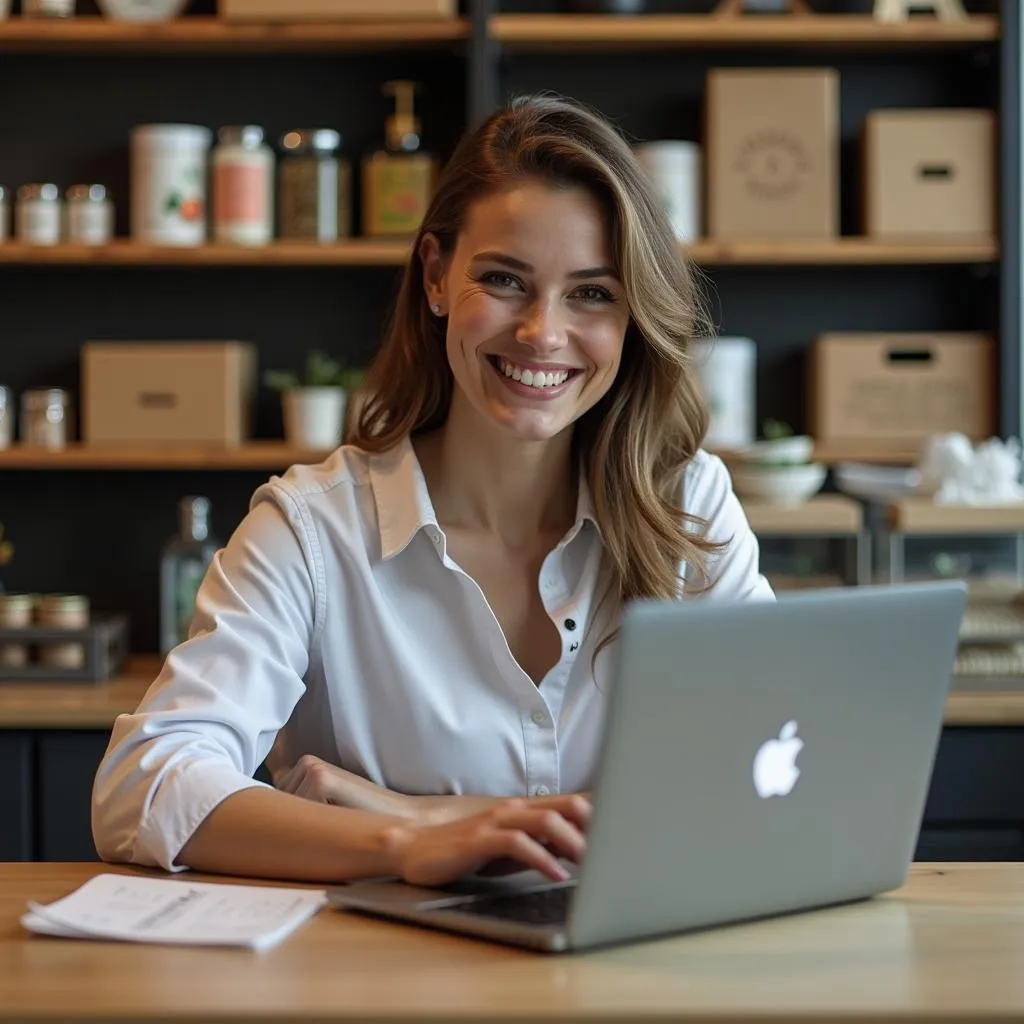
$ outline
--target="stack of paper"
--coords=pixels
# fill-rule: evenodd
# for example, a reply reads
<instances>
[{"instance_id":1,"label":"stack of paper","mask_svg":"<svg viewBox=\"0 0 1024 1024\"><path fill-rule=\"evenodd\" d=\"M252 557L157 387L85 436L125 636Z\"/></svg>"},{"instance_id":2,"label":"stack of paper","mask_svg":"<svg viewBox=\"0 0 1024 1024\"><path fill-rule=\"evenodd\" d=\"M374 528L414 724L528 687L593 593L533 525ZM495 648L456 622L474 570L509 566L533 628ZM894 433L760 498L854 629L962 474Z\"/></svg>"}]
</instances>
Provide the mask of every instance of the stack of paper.
<instances>
[{"instance_id":1,"label":"stack of paper","mask_svg":"<svg viewBox=\"0 0 1024 1024\"><path fill-rule=\"evenodd\" d=\"M29 912L21 918L24 927L36 933L66 937L122 941L198 945L239 946L255 949L270 948L307 921L326 903L326 891L192 882L184 876L176 879L147 878L107 873L96 876L69 895L44 906L30 901Z\"/></svg>"}]
</instances>

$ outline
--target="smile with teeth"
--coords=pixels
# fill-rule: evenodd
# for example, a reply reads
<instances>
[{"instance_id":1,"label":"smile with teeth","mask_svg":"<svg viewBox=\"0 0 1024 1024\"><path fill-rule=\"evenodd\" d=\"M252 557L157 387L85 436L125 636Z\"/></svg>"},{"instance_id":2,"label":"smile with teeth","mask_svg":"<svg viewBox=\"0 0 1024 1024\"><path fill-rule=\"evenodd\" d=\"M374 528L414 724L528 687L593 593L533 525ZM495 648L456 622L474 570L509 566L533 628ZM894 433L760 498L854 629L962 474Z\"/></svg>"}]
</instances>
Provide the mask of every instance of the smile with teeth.
<instances>
[{"instance_id":1,"label":"smile with teeth","mask_svg":"<svg viewBox=\"0 0 1024 1024\"><path fill-rule=\"evenodd\" d=\"M495 360L495 364L500 372L516 381L528 386L536 388L548 388L558 386L566 382L576 371L565 370L539 371L532 371L509 361L503 357L499 356Z\"/></svg>"}]
</instances>

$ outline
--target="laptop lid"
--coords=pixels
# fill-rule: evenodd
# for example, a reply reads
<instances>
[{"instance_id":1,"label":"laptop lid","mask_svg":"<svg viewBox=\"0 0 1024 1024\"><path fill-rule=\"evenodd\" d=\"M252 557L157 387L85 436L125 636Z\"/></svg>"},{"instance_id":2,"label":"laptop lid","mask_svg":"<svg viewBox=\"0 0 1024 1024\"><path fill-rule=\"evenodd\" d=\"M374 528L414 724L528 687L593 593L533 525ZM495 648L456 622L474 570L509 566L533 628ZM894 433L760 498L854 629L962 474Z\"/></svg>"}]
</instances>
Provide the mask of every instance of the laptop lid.
<instances>
[{"instance_id":1,"label":"laptop lid","mask_svg":"<svg viewBox=\"0 0 1024 1024\"><path fill-rule=\"evenodd\" d=\"M595 815L567 932L574 948L863 898L901 885L913 857L951 681L967 587L957 581L783 594L777 601L742 604L709 601L635 602L624 613L595 796Z\"/></svg>"}]
</instances>

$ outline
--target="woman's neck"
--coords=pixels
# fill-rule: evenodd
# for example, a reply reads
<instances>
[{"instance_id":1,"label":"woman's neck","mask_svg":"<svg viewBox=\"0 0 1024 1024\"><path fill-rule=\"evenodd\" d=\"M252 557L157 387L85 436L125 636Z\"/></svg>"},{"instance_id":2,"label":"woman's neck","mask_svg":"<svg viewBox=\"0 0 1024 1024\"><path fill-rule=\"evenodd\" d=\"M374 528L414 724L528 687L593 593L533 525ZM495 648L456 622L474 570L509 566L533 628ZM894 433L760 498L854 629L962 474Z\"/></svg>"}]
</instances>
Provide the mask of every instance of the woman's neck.
<instances>
[{"instance_id":1,"label":"woman's neck","mask_svg":"<svg viewBox=\"0 0 1024 1024\"><path fill-rule=\"evenodd\" d=\"M445 425L434 433L416 439L414 444L439 522L442 526L492 533L513 549L528 546L543 534L565 533L575 519L578 479L572 460L571 431L543 441L523 441L507 436L485 421L456 393Z\"/></svg>"}]
</instances>

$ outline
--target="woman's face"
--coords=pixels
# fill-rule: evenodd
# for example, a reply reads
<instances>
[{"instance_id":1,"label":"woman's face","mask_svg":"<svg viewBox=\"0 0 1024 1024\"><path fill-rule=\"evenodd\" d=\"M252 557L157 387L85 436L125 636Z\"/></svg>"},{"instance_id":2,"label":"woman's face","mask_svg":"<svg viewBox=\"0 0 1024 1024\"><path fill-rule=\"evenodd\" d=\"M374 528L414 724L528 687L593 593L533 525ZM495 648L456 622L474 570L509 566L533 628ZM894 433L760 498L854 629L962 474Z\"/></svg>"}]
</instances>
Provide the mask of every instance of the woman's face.
<instances>
[{"instance_id":1,"label":"woman's face","mask_svg":"<svg viewBox=\"0 0 1024 1024\"><path fill-rule=\"evenodd\" d=\"M451 258L444 260L433 237L423 240L424 278L428 301L447 317L447 353L456 384L454 401L467 400L476 411L508 433L524 440L544 440L560 434L609 391L618 370L629 316L625 291L614 271L608 228L598 203L584 188L553 188L537 181L482 199L472 206Z\"/></svg>"}]
</instances>

